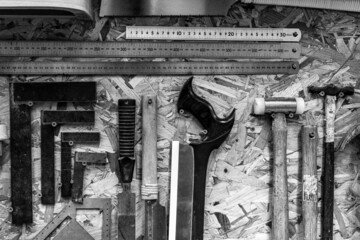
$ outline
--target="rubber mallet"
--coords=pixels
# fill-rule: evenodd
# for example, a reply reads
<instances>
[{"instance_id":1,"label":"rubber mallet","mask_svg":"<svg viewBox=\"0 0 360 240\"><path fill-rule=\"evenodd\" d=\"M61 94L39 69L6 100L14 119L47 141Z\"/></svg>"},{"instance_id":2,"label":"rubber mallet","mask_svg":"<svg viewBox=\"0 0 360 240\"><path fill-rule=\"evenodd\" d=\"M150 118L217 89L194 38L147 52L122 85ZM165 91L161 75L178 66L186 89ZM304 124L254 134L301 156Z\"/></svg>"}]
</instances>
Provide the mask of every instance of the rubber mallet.
<instances>
[{"instance_id":1,"label":"rubber mallet","mask_svg":"<svg viewBox=\"0 0 360 240\"><path fill-rule=\"evenodd\" d=\"M287 142L287 130L286 115L292 117L296 114L302 114L305 109L305 101L301 98L272 98L270 99L256 98L254 104L254 114L259 115L263 115L267 113L271 114L273 118L272 128L274 160L273 165L273 184L272 203L273 207L272 218L272 233L271 239L287 240L289 239L288 224L289 219L288 206L287 166L287 160L286 156Z\"/></svg>"},{"instance_id":2,"label":"rubber mallet","mask_svg":"<svg viewBox=\"0 0 360 240\"><path fill-rule=\"evenodd\" d=\"M354 94L354 88L349 86L341 88L337 87L332 84L322 87L318 87L310 86L308 89L310 93L316 93L325 98L325 120L326 124L325 129L326 136L325 137L325 144L324 146L325 158L323 166L323 173L322 177L323 181L322 202L322 230L321 232L323 240L329 240L333 239L333 219L334 197L334 132L334 127L336 106L335 102L337 97L343 97Z\"/></svg>"}]
</instances>

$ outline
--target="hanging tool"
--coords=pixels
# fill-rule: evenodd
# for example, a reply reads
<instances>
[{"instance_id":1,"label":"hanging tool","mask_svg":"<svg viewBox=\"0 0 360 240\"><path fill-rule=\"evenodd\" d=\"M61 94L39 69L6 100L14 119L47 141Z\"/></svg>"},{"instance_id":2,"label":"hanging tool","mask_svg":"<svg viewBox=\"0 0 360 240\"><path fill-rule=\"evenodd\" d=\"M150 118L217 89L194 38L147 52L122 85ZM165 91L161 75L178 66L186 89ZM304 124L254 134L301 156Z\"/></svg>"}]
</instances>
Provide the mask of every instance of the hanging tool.
<instances>
[{"instance_id":1,"label":"hanging tool","mask_svg":"<svg viewBox=\"0 0 360 240\"><path fill-rule=\"evenodd\" d=\"M146 75L192 75L196 74L201 75L215 75L258 74L296 74L299 70L299 63L296 61L270 61L266 62L262 61L246 62L223 61L217 62L184 62L179 62L0 62L0 75L52 75L56 74L65 75L125 75L129 74Z\"/></svg>"},{"instance_id":2,"label":"hanging tool","mask_svg":"<svg viewBox=\"0 0 360 240\"><path fill-rule=\"evenodd\" d=\"M71 227L77 227L72 225L74 219L76 222L76 216L77 210L99 210L102 215L102 227L101 240L111 240L111 215L112 207L110 198L85 198L82 204L77 204L71 202L64 207L62 211L57 214L38 234L37 232L36 236L31 240L43 240L48 239L49 235L55 231L67 218L70 218L72 221L69 223ZM83 238L66 238L63 240L70 240L68 239L79 240ZM62 231L58 233L66 236L66 232Z\"/></svg>"},{"instance_id":3,"label":"hanging tool","mask_svg":"<svg viewBox=\"0 0 360 240\"><path fill-rule=\"evenodd\" d=\"M8 139L7 126L4 124L0 122L0 157L2 157L3 153L3 141Z\"/></svg>"},{"instance_id":4,"label":"hanging tool","mask_svg":"<svg viewBox=\"0 0 360 240\"><path fill-rule=\"evenodd\" d=\"M170 198L170 208L169 231L169 240L180 240L191 239L192 235L193 213L193 206L194 180L194 154L193 149L190 145L181 144L177 141L172 141L171 158L171 175Z\"/></svg>"},{"instance_id":5,"label":"hanging tool","mask_svg":"<svg viewBox=\"0 0 360 240\"><path fill-rule=\"evenodd\" d=\"M317 214L318 216L317 203L318 199L317 194L318 190L317 186L318 182L317 177L317 155L318 133L317 126L305 125L302 129L302 155L303 159L302 168L302 184L303 188L302 195L302 206L304 229L304 240L317 240Z\"/></svg>"},{"instance_id":6,"label":"hanging tool","mask_svg":"<svg viewBox=\"0 0 360 240\"><path fill-rule=\"evenodd\" d=\"M167 219L165 207L160 204L159 199L159 193L157 177L157 96L142 96L142 148L143 146L142 155L142 178L141 195L143 200L145 200L145 240L167 240Z\"/></svg>"},{"instance_id":7,"label":"hanging tool","mask_svg":"<svg viewBox=\"0 0 360 240\"><path fill-rule=\"evenodd\" d=\"M74 1L70 0L60 0L42 1L26 0L18 1L0 0L0 17L3 18L15 17L18 18L35 18L33 17L40 18L38 17L44 18L48 17L53 18L71 18L76 17L85 20L93 20L93 10L92 1L86 0L78 0Z\"/></svg>"},{"instance_id":8,"label":"hanging tool","mask_svg":"<svg viewBox=\"0 0 360 240\"><path fill-rule=\"evenodd\" d=\"M72 191L83 187L82 176L74 175L72 180L71 170L72 166L71 161L71 149L73 145L77 143L96 144L100 142L100 132L62 132L61 135L61 197L66 198L72 196L77 196L77 199L74 199L75 202L82 202L82 197ZM75 189L72 189L72 182L77 186Z\"/></svg>"},{"instance_id":9,"label":"hanging tool","mask_svg":"<svg viewBox=\"0 0 360 240\"><path fill-rule=\"evenodd\" d=\"M136 240L135 224L136 208L135 210L136 200L135 193L131 193L131 183L132 181L135 163L135 152L134 148L135 144L135 126L136 104L135 99L120 99L118 102L119 134L119 160L120 180L123 189L122 193L117 195L118 201L118 240Z\"/></svg>"},{"instance_id":10,"label":"hanging tool","mask_svg":"<svg viewBox=\"0 0 360 240\"><path fill-rule=\"evenodd\" d=\"M325 120L326 124L325 129L326 134L324 151L325 153L325 158L323 166L323 173L322 180L323 178L322 209L322 232L321 230L323 240L329 240L333 239L333 224L334 202L334 126L336 109L335 106L336 97L342 98L346 96L354 94L354 88L349 86L341 88L332 84L322 87L310 86L308 90L312 93L318 94L323 97L325 97Z\"/></svg>"},{"instance_id":11,"label":"hanging tool","mask_svg":"<svg viewBox=\"0 0 360 240\"><path fill-rule=\"evenodd\" d=\"M196 95L192 87L192 82L193 78L190 78L184 85L180 93L177 105L180 114L187 112L193 115L197 119L204 129L202 132L200 141L195 141L190 143L194 152L194 176L192 177L194 184L193 199L193 205L192 236L192 240L203 240L204 220L205 192L207 177L207 170L209 158L210 155L213 150L218 148L225 140L229 134L234 123L235 115L235 111L234 109L228 117L222 118L217 117L212 106L205 100ZM182 192L177 194L181 196ZM179 173L180 177L183 173Z\"/></svg>"},{"instance_id":12,"label":"hanging tool","mask_svg":"<svg viewBox=\"0 0 360 240\"><path fill-rule=\"evenodd\" d=\"M95 111L51 111L45 110L41 112L41 200L42 204L55 204L55 146L54 137L56 128L63 124L80 125L84 124L88 125L90 124L94 124L95 120Z\"/></svg>"},{"instance_id":13,"label":"hanging tool","mask_svg":"<svg viewBox=\"0 0 360 240\"><path fill-rule=\"evenodd\" d=\"M289 217L288 208L288 197L287 174L287 160L286 156L287 142L287 126L285 114L289 114L289 117L293 117L296 114L303 114L305 107L305 101L301 98L290 99L288 98L269 98L271 99L256 98L254 104L254 114L258 115L262 115L266 113L271 113L273 118L272 128L274 160L273 165L273 192L272 197L273 209L272 230L271 239L287 240L289 239L288 226Z\"/></svg>"},{"instance_id":14,"label":"hanging tool","mask_svg":"<svg viewBox=\"0 0 360 240\"><path fill-rule=\"evenodd\" d=\"M241 0L241 2L246 3L254 4L279 5L290 6L294 7L307 8L316 8L323 9L338 10L354 12L353 11L359 12L360 10L360 2L355 0L355 1L332 0L321 1L317 0L304 0L300 1L296 0L247 0Z\"/></svg>"},{"instance_id":15,"label":"hanging tool","mask_svg":"<svg viewBox=\"0 0 360 240\"><path fill-rule=\"evenodd\" d=\"M299 29L273 28L225 28L217 27L209 28L199 27L157 26L126 26L126 39L151 40L175 40L198 41L264 41L268 42L272 41L281 42L299 42L301 38L301 32Z\"/></svg>"},{"instance_id":16,"label":"hanging tool","mask_svg":"<svg viewBox=\"0 0 360 240\"><path fill-rule=\"evenodd\" d=\"M221 58L225 59L238 58L285 59L297 59L300 57L301 47L299 43L291 42L290 43L284 42L264 42L260 43L250 42L198 42L184 41L180 42L158 41L118 41L112 42L108 41L102 42L62 41L12 41L1 41L0 50L0 56L35 57L84 57L88 58L93 57L99 58L101 57L128 58L132 57L139 58L206 58L217 59Z\"/></svg>"},{"instance_id":17,"label":"hanging tool","mask_svg":"<svg viewBox=\"0 0 360 240\"><path fill-rule=\"evenodd\" d=\"M11 166L11 199L13 212L12 213L12 223L17 224L32 223L33 219L32 212L32 169L31 146L31 108L35 102L44 102L48 101L63 102L92 102L96 100L96 82L29 82L25 83L19 82L10 83L10 144Z\"/></svg>"},{"instance_id":18,"label":"hanging tool","mask_svg":"<svg viewBox=\"0 0 360 240\"><path fill-rule=\"evenodd\" d=\"M231 5L237 1L233 0L224 0L220 1L214 0L181 0L183 1L175 0L102 0L100 11L100 16L102 17L109 16L133 17L154 16L199 16L203 15L210 16L221 16L226 15Z\"/></svg>"}]
</instances>

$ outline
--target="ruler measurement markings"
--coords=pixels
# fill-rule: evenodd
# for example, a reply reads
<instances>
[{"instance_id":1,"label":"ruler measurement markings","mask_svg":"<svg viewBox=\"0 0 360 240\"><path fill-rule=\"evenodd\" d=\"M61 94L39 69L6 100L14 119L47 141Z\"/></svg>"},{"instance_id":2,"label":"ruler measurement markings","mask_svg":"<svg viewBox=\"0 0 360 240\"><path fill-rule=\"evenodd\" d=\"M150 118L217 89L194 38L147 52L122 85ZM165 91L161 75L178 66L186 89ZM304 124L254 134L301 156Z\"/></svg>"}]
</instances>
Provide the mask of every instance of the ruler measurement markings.
<instances>
[{"instance_id":1,"label":"ruler measurement markings","mask_svg":"<svg viewBox=\"0 0 360 240\"><path fill-rule=\"evenodd\" d=\"M224 43L217 43L201 42L203 43L185 42L180 43L172 42L164 42L160 43L154 42L104 42L100 44L95 42L82 42L78 43L74 42L25 42L21 41L17 42L9 42L3 41L0 47L0 56L44 56L48 57L52 56L61 57L159 57L198 58L282 58L287 59L300 57L300 45L297 43L236 43L232 42ZM262 53L267 50L272 53L267 55ZM59 48L59 44L66 45ZM280 54L281 51L288 54ZM294 48L296 51L289 51ZM82 45L88 45L86 48ZM36 45L31 47L28 45Z\"/></svg>"},{"instance_id":2,"label":"ruler measurement markings","mask_svg":"<svg viewBox=\"0 0 360 240\"><path fill-rule=\"evenodd\" d=\"M0 63L1 74L12 74L17 75L21 74L42 75L64 74L69 75L110 75L114 74L118 75L127 74L164 75L178 75L199 74L203 75L210 74L269 74L292 73L296 73L298 70L298 62L209 62L125 62L109 62L103 63L81 62L11 62L9 63Z\"/></svg>"}]
</instances>

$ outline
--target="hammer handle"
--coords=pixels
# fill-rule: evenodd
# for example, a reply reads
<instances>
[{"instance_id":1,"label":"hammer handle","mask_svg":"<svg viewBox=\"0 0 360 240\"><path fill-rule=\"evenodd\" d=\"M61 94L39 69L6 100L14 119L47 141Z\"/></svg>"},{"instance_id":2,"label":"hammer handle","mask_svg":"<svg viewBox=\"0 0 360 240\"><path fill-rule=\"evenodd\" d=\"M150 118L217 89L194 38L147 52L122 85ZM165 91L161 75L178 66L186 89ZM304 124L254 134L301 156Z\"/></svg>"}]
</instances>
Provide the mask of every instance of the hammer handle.
<instances>
[{"instance_id":1,"label":"hammer handle","mask_svg":"<svg viewBox=\"0 0 360 240\"><path fill-rule=\"evenodd\" d=\"M287 127L285 115L284 113L276 113L272 124L273 136L274 161L273 170L273 193L272 198L273 208L272 231L272 235L271 239L287 240L289 239L288 234L288 197L287 174L287 160L286 156L287 136Z\"/></svg>"},{"instance_id":2,"label":"hammer handle","mask_svg":"<svg viewBox=\"0 0 360 240\"><path fill-rule=\"evenodd\" d=\"M333 239L333 219L334 197L334 132L335 110L335 104L336 96L328 96L328 94L325 98L325 109L326 127L325 152L325 159L323 167L323 192L322 196L323 202L323 206L322 219L323 217L322 226L322 234L323 240L329 240Z\"/></svg>"},{"instance_id":3,"label":"hammer handle","mask_svg":"<svg viewBox=\"0 0 360 240\"><path fill-rule=\"evenodd\" d=\"M318 199L317 194L318 191L317 186L317 157L316 157L318 138L317 127L315 126L305 125L302 130L302 143L303 165L303 175L302 179L303 185L303 189L302 194L303 198L302 207L303 214L304 232L304 240L317 240L317 203Z\"/></svg>"}]
</instances>

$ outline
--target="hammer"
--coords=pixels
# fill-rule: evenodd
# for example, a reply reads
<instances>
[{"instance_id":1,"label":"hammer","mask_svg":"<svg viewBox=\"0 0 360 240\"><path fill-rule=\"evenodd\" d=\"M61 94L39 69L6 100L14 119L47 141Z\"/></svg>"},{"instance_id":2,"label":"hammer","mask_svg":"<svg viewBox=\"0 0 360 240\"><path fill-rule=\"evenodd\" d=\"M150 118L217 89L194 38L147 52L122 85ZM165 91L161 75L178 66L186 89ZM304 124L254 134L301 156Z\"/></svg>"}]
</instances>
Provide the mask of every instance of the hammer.
<instances>
[{"instance_id":1,"label":"hammer","mask_svg":"<svg viewBox=\"0 0 360 240\"><path fill-rule=\"evenodd\" d=\"M323 173L322 180L323 178L322 207L322 230L321 232L323 240L329 240L333 239L333 219L334 197L334 132L335 110L335 102L337 96L341 98L347 95L354 95L354 88L349 86L341 88L337 87L332 84L326 86L322 87L318 87L310 86L308 89L310 93L316 93L325 98L325 123L326 121L325 130L326 135L325 138L325 143L324 147L325 157L323 168Z\"/></svg>"},{"instance_id":2,"label":"hammer","mask_svg":"<svg viewBox=\"0 0 360 240\"><path fill-rule=\"evenodd\" d=\"M274 156L273 169L273 188L272 201L273 205L272 222L272 228L271 239L282 240L289 240L288 225L289 218L288 209L288 197L286 153L287 145L287 134L286 113L291 119L296 114L303 114L305 107L305 101L301 98L269 98L271 99L256 98L254 104L254 114L258 115L262 115L266 113L271 113L273 120L272 125L273 147Z\"/></svg>"}]
</instances>

